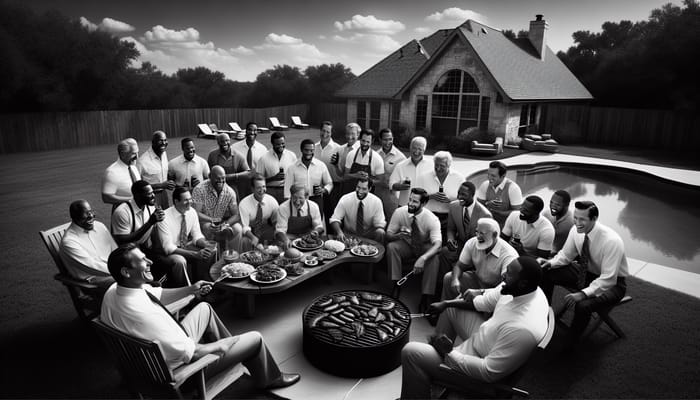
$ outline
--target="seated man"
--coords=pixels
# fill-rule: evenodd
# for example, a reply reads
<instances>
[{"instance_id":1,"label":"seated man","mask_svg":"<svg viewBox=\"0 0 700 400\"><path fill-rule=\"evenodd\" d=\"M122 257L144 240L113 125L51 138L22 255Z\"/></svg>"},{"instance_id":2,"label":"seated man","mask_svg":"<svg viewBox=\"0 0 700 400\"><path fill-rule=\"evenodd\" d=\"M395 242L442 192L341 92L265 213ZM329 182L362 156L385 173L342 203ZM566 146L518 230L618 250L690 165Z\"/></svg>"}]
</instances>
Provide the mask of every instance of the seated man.
<instances>
[{"instance_id":1,"label":"seated man","mask_svg":"<svg viewBox=\"0 0 700 400\"><path fill-rule=\"evenodd\" d=\"M403 262L409 259L416 259L412 270L417 274L423 274L421 288L422 294L418 309L423 312L428 306L429 298L434 295L438 278L439 260L437 255L442 245L439 219L430 211L424 208L429 198L427 192L421 188L412 188L409 197L409 202L407 206L399 207L394 213L389 224L386 235L387 244L386 251L390 279L395 282L401 278Z\"/></svg>"},{"instance_id":2,"label":"seated man","mask_svg":"<svg viewBox=\"0 0 700 400\"><path fill-rule=\"evenodd\" d=\"M291 240L310 233L316 237L324 233L324 228L320 208L317 203L309 200L309 195L308 190L305 185L300 183L292 186L290 190L291 198L285 201L279 206L276 223L275 238L282 244L285 249L289 247Z\"/></svg>"},{"instance_id":3,"label":"seated man","mask_svg":"<svg viewBox=\"0 0 700 400\"><path fill-rule=\"evenodd\" d=\"M467 289L481 289L494 287L498 284L509 263L519 256L517 252L505 241L499 237L499 229L498 224L493 218L480 218L477 223L476 236L469 239L463 248L458 260L454 265L451 272L444 274L442 300L448 300L454 298Z\"/></svg>"},{"instance_id":4,"label":"seated man","mask_svg":"<svg viewBox=\"0 0 700 400\"><path fill-rule=\"evenodd\" d=\"M571 197L569 193L565 190L558 190L552 194L550 201L549 208L543 212L543 217L550 221L554 228L555 234L552 249L552 255L556 254L560 249L561 251L570 231L574 224L573 215L569 208Z\"/></svg>"},{"instance_id":5,"label":"seated man","mask_svg":"<svg viewBox=\"0 0 700 400\"><path fill-rule=\"evenodd\" d=\"M239 210L241 219L242 231L241 251L248 251L257 247L262 247L264 241L272 241L274 238L274 231L279 205L275 198L266 194L266 179L262 175L255 173L251 178L252 189L253 193L242 199L239 206Z\"/></svg>"},{"instance_id":6,"label":"seated man","mask_svg":"<svg viewBox=\"0 0 700 400\"><path fill-rule=\"evenodd\" d=\"M345 232L350 233L357 236L364 237L374 240L380 243L384 243L386 221L384 215L382 201L375 194L370 193L370 181L366 178L361 178L357 180L355 192L343 195L338 203L330 220L331 230L341 242L345 239ZM341 229L341 222L344 227Z\"/></svg>"},{"instance_id":7,"label":"seated man","mask_svg":"<svg viewBox=\"0 0 700 400\"><path fill-rule=\"evenodd\" d=\"M81 279L105 289L114 282L107 268L107 260L110 252L114 250L117 246L105 225L95 220L95 214L88 202L84 200L76 200L69 205L69 212L72 222L63 236L59 251L59 255L70 274L77 279Z\"/></svg>"},{"instance_id":8,"label":"seated man","mask_svg":"<svg viewBox=\"0 0 700 400\"><path fill-rule=\"evenodd\" d=\"M105 324L131 335L147 340L157 340L167 363L171 369L196 360L208 354L222 355L218 360L206 368L205 375L211 376L242 363L248 370L257 387L270 389L284 387L294 384L300 379L300 375L282 373L259 332L253 331L234 336L227 329L209 303L201 301L179 322L168 312L163 305L192 294L207 294L213 285L209 282L200 281L190 286L174 289L165 289L148 285L154 280L150 271L151 261L133 244L124 244L111 254L108 262L109 270L117 283L109 288L103 300L100 318Z\"/></svg>"},{"instance_id":9,"label":"seated man","mask_svg":"<svg viewBox=\"0 0 700 400\"><path fill-rule=\"evenodd\" d=\"M192 193L193 206L198 215L201 229L206 238L220 242L222 250L232 248L239 249L240 235L242 231L236 193L226 182L226 174L224 168L218 165L214 165L211 170L209 179L196 187Z\"/></svg>"},{"instance_id":10,"label":"seated man","mask_svg":"<svg viewBox=\"0 0 700 400\"><path fill-rule=\"evenodd\" d=\"M543 200L537 196L528 196L522 204L520 211L512 212L510 216L506 219L501 235L521 255L528 255L532 257L548 257L551 251L554 234L554 229L551 224L547 219L539 216L544 206Z\"/></svg>"},{"instance_id":11,"label":"seated man","mask_svg":"<svg viewBox=\"0 0 700 400\"><path fill-rule=\"evenodd\" d=\"M624 297L626 290L626 277L628 273L628 267L624 249L624 243L618 234L610 228L598 222L599 211L595 203L588 201L575 201L574 218L575 226L571 230L563 248L550 260L538 259L542 264L544 272L542 288L551 305L554 284L581 290L566 295L564 299L568 307L574 307L574 317L568 333L567 347L572 348L587 326L593 312L615 305ZM579 262L573 261L578 257Z\"/></svg>"},{"instance_id":12,"label":"seated man","mask_svg":"<svg viewBox=\"0 0 700 400\"><path fill-rule=\"evenodd\" d=\"M441 313L437 328L438 335L430 344L410 342L402 349L402 376L401 399L425 399L430 397L430 382L442 377L438 366L442 363L472 379L485 382L494 382L505 378L514 372L523 364L547 332L549 308L545 296L538 287L543 272L531 257L521 257L509 263L501 285L492 289L469 292L462 298L431 304L428 312ZM456 336L465 341L457 346L452 345ZM485 313L494 313L489 319Z\"/></svg>"}]
</instances>

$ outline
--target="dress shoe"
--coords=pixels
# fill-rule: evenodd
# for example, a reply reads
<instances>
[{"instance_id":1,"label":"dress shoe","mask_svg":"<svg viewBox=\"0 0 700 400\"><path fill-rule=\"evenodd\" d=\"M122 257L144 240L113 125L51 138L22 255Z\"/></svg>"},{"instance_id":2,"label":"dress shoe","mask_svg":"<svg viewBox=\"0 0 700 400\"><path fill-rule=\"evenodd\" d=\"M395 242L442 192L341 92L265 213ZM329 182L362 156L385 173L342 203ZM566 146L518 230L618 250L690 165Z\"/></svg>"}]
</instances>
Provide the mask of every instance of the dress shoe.
<instances>
[{"instance_id":1,"label":"dress shoe","mask_svg":"<svg viewBox=\"0 0 700 400\"><path fill-rule=\"evenodd\" d=\"M294 373L282 373L281 376L266 386L266 389L275 389L287 387L292 385L296 383L300 380L300 374Z\"/></svg>"}]
</instances>

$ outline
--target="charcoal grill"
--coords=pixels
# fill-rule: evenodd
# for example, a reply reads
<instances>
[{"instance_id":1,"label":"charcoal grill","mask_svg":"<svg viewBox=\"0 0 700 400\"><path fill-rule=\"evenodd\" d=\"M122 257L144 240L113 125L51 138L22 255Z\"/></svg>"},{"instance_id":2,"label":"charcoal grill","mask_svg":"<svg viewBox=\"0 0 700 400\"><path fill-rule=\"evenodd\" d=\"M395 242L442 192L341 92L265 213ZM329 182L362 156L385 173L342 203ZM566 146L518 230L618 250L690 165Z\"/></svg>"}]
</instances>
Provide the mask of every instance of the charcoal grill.
<instances>
[{"instance_id":1,"label":"charcoal grill","mask_svg":"<svg viewBox=\"0 0 700 400\"><path fill-rule=\"evenodd\" d=\"M410 328L410 312L406 306L398 300L381 293L370 291L357 291L348 290L330 293L317 298L303 311L303 351L309 362L323 371L339 376L356 378L377 376L392 371L401 364L401 350L408 341ZM362 313L355 321L370 323L364 326L365 333L358 337L352 332L351 323L347 322L339 328L311 327L310 323L325 311L321 304L339 296L349 297L354 294L358 296L360 304L342 307L350 307L357 311L362 310L366 312L375 307L386 316L391 313L386 321L375 322L375 317L365 317ZM362 293L382 296L381 300L377 301L366 300L361 298ZM332 328L342 332L342 339L339 340L331 334ZM376 329L383 329L388 336L386 340L381 339ZM381 307L388 307L392 302L395 306L391 311L381 310ZM378 327L372 327L371 323L377 323ZM320 321L330 321L327 317Z\"/></svg>"}]
</instances>

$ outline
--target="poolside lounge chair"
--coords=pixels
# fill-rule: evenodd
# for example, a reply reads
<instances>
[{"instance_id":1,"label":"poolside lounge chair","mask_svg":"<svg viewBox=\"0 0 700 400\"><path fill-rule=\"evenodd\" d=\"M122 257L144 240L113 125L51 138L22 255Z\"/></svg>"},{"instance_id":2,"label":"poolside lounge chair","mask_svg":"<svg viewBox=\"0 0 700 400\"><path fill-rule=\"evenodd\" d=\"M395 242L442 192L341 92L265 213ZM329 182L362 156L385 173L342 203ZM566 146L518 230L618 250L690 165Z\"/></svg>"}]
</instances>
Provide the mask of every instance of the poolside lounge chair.
<instances>
[{"instance_id":1,"label":"poolside lounge chair","mask_svg":"<svg viewBox=\"0 0 700 400\"><path fill-rule=\"evenodd\" d=\"M272 130L286 130L290 128L286 125L281 125L277 117L269 117L270 125Z\"/></svg>"},{"instance_id":2,"label":"poolside lounge chair","mask_svg":"<svg viewBox=\"0 0 700 400\"><path fill-rule=\"evenodd\" d=\"M241 128L237 122L229 122L229 125L232 131L236 132L235 139L237 140L241 140L245 138L245 130Z\"/></svg>"},{"instance_id":3,"label":"poolside lounge chair","mask_svg":"<svg viewBox=\"0 0 700 400\"><path fill-rule=\"evenodd\" d=\"M211 127L209 125L205 124L197 124L199 130L198 133L197 137L212 138L216 138L216 133L212 131Z\"/></svg>"},{"instance_id":4,"label":"poolside lounge chair","mask_svg":"<svg viewBox=\"0 0 700 400\"><path fill-rule=\"evenodd\" d=\"M216 124L212 123L208 125L209 126L213 132L217 134L224 133L228 134L233 135L237 134L237 132L231 130L227 130L219 129Z\"/></svg>"},{"instance_id":5,"label":"poolside lounge chair","mask_svg":"<svg viewBox=\"0 0 700 400\"><path fill-rule=\"evenodd\" d=\"M496 155L502 153L503 149L503 137L497 137L494 143L481 143L475 140L471 142L471 147L470 149L472 154L489 155Z\"/></svg>"},{"instance_id":6,"label":"poolside lounge chair","mask_svg":"<svg viewBox=\"0 0 700 400\"><path fill-rule=\"evenodd\" d=\"M556 152L558 149L558 144L553 138L552 140L551 134L533 135L535 134L528 134L524 136L523 140L520 145L522 149L533 151Z\"/></svg>"},{"instance_id":7,"label":"poolside lounge chair","mask_svg":"<svg viewBox=\"0 0 700 400\"><path fill-rule=\"evenodd\" d=\"M304 129L309 128L309 125L305 123L304 124L299 116L291 116L291 119L293 127L299 129Z\"/></svg>"}]
</instances>

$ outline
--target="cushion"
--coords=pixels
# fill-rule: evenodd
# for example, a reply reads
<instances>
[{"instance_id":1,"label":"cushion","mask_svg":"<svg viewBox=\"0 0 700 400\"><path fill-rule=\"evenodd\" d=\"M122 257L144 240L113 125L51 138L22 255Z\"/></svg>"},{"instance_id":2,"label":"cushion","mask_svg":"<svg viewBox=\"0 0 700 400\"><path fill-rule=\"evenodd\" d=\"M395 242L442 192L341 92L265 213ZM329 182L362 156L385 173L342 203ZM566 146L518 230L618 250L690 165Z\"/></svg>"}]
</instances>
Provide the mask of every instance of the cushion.
<instances>
[{"instance_id":1,"label":"cushion","mask_svg":"<svg viewBox=\"0 0 700 400\"><path fill-rule=\"evenodd\" d=\"M547 139L549 140L545 140L544 143L547 144L557 145L559 143L553 139Z\"/></svg>"},{"instance_id":2,"label":"cushion","mask_svg":"<svg viewBox=\"0 0 700 400\"><path fill-rule=\"evenodd\" d=\"M534 134L528 134L524 136L527 139L536 140L534 141L542 140L543 138L542 136Z\"/></svg>"}]
</instances>

